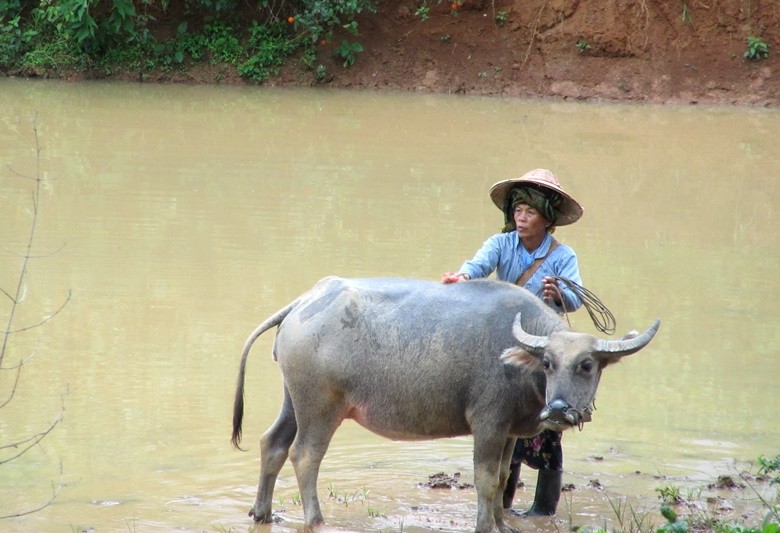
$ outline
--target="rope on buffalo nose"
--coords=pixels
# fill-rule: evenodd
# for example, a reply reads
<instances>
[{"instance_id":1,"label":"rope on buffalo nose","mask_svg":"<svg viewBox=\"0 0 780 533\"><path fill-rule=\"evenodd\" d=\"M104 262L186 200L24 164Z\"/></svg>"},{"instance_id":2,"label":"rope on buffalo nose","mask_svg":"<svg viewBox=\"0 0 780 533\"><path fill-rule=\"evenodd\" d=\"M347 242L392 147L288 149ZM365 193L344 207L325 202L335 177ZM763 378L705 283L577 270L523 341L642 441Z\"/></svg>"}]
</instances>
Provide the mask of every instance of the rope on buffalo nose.
<instances>
[{"instance_id":1,"label":"rope on buffalo nose","mask_svg":"<svg viewBox=\"0 0 780 533\"><path fill-rule=\"evenodd\" d=\"M599 298L589 290L573 281L565 277L554 276L553 278L558 282L563 284L578 295L595 326L600 331L610 335L615 332L616 322L613 314ZM564 301L560 288L556 286L559 298ZM568 317L566 314L566 319L568 322Z\"/></svg>"}]
</instances>

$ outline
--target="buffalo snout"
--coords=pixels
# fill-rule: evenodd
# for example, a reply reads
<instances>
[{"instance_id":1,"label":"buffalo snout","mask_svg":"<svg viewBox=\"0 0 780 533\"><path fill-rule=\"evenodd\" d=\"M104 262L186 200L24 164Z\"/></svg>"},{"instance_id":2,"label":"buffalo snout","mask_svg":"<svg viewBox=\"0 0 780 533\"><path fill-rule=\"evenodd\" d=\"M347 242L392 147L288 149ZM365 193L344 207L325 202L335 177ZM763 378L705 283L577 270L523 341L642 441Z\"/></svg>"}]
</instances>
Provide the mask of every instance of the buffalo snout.
<instances>
[{"instance_id":1,"label":"buffalo snout","mask_svg":"<svg viewBox=\"0 0 780 533\"><path fill-rule=\"evenodd\" d=\"M571 406L562 399L556 399L547 404L540 414L540 420L562 428L581 425L591 420L590 409L586 409L581 412Z\"/></svg>"}]
</instances>

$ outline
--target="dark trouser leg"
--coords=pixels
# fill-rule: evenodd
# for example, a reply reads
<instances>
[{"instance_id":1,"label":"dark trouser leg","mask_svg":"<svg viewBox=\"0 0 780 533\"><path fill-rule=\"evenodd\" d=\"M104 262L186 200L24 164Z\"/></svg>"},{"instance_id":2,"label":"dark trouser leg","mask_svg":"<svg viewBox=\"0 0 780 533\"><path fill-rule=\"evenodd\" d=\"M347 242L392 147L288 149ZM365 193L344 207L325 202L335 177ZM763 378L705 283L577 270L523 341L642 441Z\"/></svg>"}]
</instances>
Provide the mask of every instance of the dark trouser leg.
<instances>
[{"instance_id":1,"label":"dark trouser leg","mask_svg":"<svg viewBox=\"0 0 780 533\"><path fill-rule=\"evenodd\" d=\"M503 509L511 509L519 479L521 463L519 462L511 462L509 477L503 495Z\"/></svg>"},{"instance_id":2,"label":"dark trouser leg","mask_svg":"<svg viewBox=\"0 0 780 533\"><path fill-rule=\"evenodd\" d=\"M510 508L518 480L521 462L525 462L528 466L539 469L534 502L530 509L522 514L531 515L554 515L560 498L562 482L562 465L563 459L561 443L561 433L545 430L541 434L529 439L518 439L513 456L509 479L504 494L504 508Z\"/></svg>"},{"instance_id":3,"label":"dark trouser leg","mask_svg":"<svg viewBox=\"0 0 780 533\"><path fill-rule=\"evenodd\" d=\"M561 493L562 483L562 470L550 470L540 469L538 472L536 490L533 505L525 514L531 516L550 516L555 514Z\"/></svg>"}]
</instances>

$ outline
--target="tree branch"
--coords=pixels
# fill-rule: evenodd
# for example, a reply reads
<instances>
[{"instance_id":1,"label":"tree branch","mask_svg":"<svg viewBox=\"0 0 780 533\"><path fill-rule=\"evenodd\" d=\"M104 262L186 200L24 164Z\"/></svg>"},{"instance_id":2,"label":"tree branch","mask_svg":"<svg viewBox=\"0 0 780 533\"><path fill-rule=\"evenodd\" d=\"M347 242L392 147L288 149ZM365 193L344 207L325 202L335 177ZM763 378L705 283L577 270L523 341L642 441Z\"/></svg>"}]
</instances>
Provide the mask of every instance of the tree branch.
<instances>
[{"instance_id":1,"label":"tree branch","mask_svg":"<svg viewBox=\"0 0 780 533\"><path fill-rule=\"evenodd\" d=\"M45 258L51 257L51 256L55 255L64 249L66 245L64 242L61 247L54 251L46 254L31 255L27 256L22 253L14 251L8 248L1 244L0 245L0 249L12 255L20 257L28 257L32 259Z\"/></svg>"},{"instance_id":2,"label":"tree branch","mask_svg":"<svg viewBox=\"0 0 780 533\"><path fill-rule=\"evenodd\" d=\"M0 410L10 403L14 396L17 389L23 363L21 360L16 367L11 367L7 368L8 370L15 369L17 370L13 385L9 393L8 397L0 406ZM1 367L0 370L4 370Z\"/></svg>"},{"instance_id":3,"label":"tree branch","mask_svg":"<svg viewBox=\"0 0 780 533\"><path fill-rule=\"evenodd\" d=\"M35 324L17 329L8 331L7 332L8 335L18 333L32 329L40 326L44 324L59 314L70 300L72 293L69 289L67 296L65 300L57 310L53 313L39 322Z\"/></svg>"},{"instance_id":4,"label":"tree branch","mask_svg":"<svg viewBox=\"0 0 780 533\"><path fill-rule=\"evenodd\" d=\"M20 457L44 439L47 435L51 433L54 429L62 420L64 416L64 408L63 408L57 418L52 422L48 428L36 434L17 442L0 446L0 450L4 450L22 448L16 453L6 458L0 460L0 465L10 462Z\"/></svg>"},{"instance_id":5,"label":"tree branch","mask_svg":"<svg viewBox=\"0 0 780 533\"><path fill-rule=\"evenodd\" d=\"M20 517L35 513L51 505L56 499L63 485L62 483L57 484L55 485L52 481L52 494L49 500L42 504L32 509L25 511L19 512L12 514L0 516L0 520Z\"/></svg>"},{"instance_id":6,"label":"tree branch","mask_svg":"<svg viewBox=\"0 0 780 533\"><path fill-rule=\"evenodd\" d=\"M42 180L40 139L36 119L33 119L36 165L35 176L27 176L9 168L14 175L31 180L35 183L31 195L32 204L30 225L25 250L19 254L1 245L0 249L20 257L21 262L15 290L6 290L0 287L0 291L11 302L5 326L1 331L3 337L0 346L0 371L7 370L17 374L11 378L13 382L5 400L0 403L0 410L8 406L19 389L21 372L26 360L21 357L16 365L4 367L3 362L6 355L11 334L22 332L43 325L59 314L70 300L72 293L68 291L67 297L55 311L36 324L14 329L15 314L25 299L27 288L26 279L30 260L52 255L59 252L62 248L50 254L40 256L32 254L39 218L40 196ZM60 412L54 420L43 430L10 443L0 443L0 467L17 460L42 442L63 421L65 409L65 399L63 395ZM51 505L57 497L63 485L61 481L57 485L52 481L52 495L48 500L27 510L0 515L0 520L20 517L35 513ZM62 465L60 465L60 477L62 477Z\"/></svg>"}]
</instances>

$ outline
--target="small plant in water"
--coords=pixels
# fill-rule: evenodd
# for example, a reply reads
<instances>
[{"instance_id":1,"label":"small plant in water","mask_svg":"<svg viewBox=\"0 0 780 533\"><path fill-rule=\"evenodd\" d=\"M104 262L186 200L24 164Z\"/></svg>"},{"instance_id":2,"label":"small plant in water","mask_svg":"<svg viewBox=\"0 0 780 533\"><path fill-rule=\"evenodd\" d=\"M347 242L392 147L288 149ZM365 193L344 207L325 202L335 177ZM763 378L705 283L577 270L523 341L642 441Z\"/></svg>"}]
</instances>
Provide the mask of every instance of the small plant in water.
<instances>
[{"instance_id":1,"label":"small plant in water","mask_svg":"<svg viewBox=\"0 0 780 533\"><path fill-rule=\"evenodd\" d=\"M385 515L383 514L378 510L374 508L370 507L368 507L367 512L368 512L368 516L372 518L385 517Z\"/></svg>"},{"instance_id":2,"label":"small plant in water","mask_svg":"<svg viewBox=\"0 0 780 533\"><path fill-rule=\"evenodd\" d=\"M769 44L760 38L751 36L747 38L748 47L743 56L745 59L756 60L765 59L769 54Z\"/></svg>"},{"instance_id":3,"label":"small plant in water","mask_svg":"<svg viewBox=\"0 0 780 533\"><path fill-rule=\"evenodd\" d=\"M130 533L134 533L138 531L138 520L139 519L135 518L124 519L125 525Z\"/></svg>"},{"instance_id":4,"label":"small plant in water","mask_svg":"<svg viewBox=\"0 0 780 533\"><path fill-rule=\"evenodd\" d=\"M780 455L779 455L772 459L771 459L760 456L757 461L759 466L759 474L770 475L775 474L775 478L771 479L770 484L776 484L780 485Z\"/></svg>"},{"instance_id":5,"label":"small plant in water","mask_svg":"<svg viewBox=\"0 0 780 533\"><path fill-rule=\"evenodd\" d=\"M667 519L667 523L660 527L657 531L657 533L687 533L689 529L688 524L685 520L679 520L675 512L668 504L662 505L660 510L662 515Z\"/></svg>"},{"instance_id":6,"label":"small plant in water","mask_svg":"<svg viewBox=\"0 0 780 533\"><path fill-rule=\"evenodd\" d=\"M500 26L503 26L507 21L507 12L505 11L500 11L495 15L495 19L496 23Z\"/></svg>"},{"instance_id":7,"label":"small plant in water","mask_svg":"<svg viewBox=\"0 0 780 533\"><path fill-rule=\"evenodd\" d=\"M299 505L303 502L302 501L301 493L297 492L292 495L291 500L291 501L293 505Z\"/></svg>"},{"instance_id":8,"label":"small plant in water","mask_svg":"<svg viewBox=\"0 0 780 533\"><path fill-rule=\"evenodd\" d=\"M659 494L659 498L661 498L662 502L670 504L676 504L682 502L682 498L680 490L678 487L670 486L665 486L661 487L658 487L654 490Z\"/></svg>"}]
</instances>

